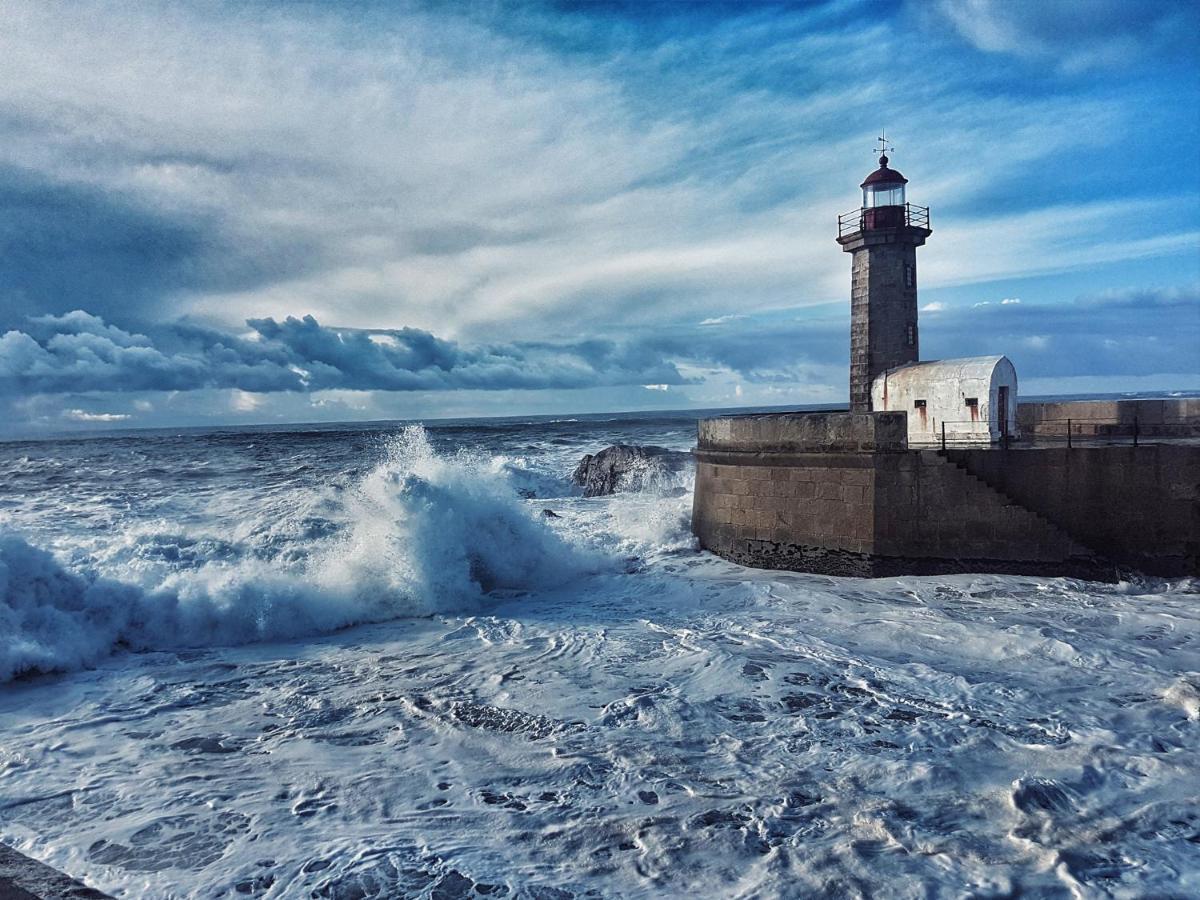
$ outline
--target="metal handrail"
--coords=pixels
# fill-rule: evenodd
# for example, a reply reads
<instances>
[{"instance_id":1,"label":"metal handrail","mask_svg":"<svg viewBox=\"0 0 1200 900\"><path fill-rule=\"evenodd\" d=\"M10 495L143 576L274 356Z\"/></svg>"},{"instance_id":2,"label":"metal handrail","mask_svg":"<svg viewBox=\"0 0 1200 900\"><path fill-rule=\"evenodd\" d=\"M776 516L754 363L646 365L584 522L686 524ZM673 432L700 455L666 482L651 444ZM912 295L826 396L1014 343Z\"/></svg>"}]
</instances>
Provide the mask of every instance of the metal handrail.
<instances>
[{"instance_id":1,"label":"metal handrail","mask_svg":"<svg viewBox=\"0 0 1200 900\"><path fill-rule=\"evenodd\" d=\"M1065 437L1068 449L1072 448L1077 429L1102 427L1107 430L1101 434L1094 432L1088 435L1079 430L1078 437L1085 439L1109 439L1127 435L1132 437L1132 445L1136 447L1142 434L1142 430L1138 416L1134 416L1131 421L1123 421L1116 419L1082 419L1070 417L1041 418L1032 424L1032 430L1036 431L1037 427L1045 423L1066 423L1065 435L1050 433L1038 433L1038 438L1045 441ZM1121 434L1117 429L1121 429L1126 434Z\"/></svg>"},{"instance_id":2,"label":"metal handrail","mask_svg":"<svg viewBox=\"0 0 1200 900\"><path fill-rule=\"evenodd\" d=\"M1122 443L1122 437L1136 448L1147 433L1140 421L1140 417L1134 416L1131 421L1112 418L1095 419L1091 418L1057 417L1039 419L1032 427L1027 426L1027 432L1022 437L1026 440L1031 438L1040 442L1064 441L1068 449L1072 449L1075 442L1080 440L1088 444L1105 443ZM985 424L983 419L964 419L956 420L938 419L940 434L938 442L943 450L948 446L947 426L976 425ZM1037 426L1047 423L1066 423L1063 432L1038 432ZM1085 433L1082 428L1094 429L1101 426L1105 431ZM1013 435L1006 435L1005 446L1009 445L1007 439L1019 440L1023 439ZM1151 424L1149 435L1152 442L1156 436Z\"/></svg>"},{"instance_id":3,"label":"metal handrail","mask_svg":"<svg viewBox=\"0 0 1200 900\"><path fill-rule=\"evenodd\" d=\"M921 207L910 204L906 204L906 225L927 228L929 227L930 216L928 207Z\"/></svg>"},{"instance_id":4,"label":"metal handrail","mask_svg":"<svg viewBox=\"0 0 1200 900\"><path fill-rule=\"evenodd\" d=\"M860 208L838 216L838 234L839 238L864 230L864 220L868 209ZM928 207L921 207L907 202L904 206L904 224L908 227L915 227L930 230L930 213Z\"/></svg>"}]
</instances>

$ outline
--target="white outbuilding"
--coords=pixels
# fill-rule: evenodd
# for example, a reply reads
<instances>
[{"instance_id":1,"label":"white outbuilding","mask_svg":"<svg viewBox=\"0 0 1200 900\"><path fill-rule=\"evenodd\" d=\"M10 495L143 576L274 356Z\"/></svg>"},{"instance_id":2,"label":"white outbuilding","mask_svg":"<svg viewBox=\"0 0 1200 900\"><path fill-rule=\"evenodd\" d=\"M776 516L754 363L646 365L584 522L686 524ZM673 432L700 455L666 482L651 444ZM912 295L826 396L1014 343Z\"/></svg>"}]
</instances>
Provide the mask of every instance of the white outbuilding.
<instances>
[{"instance_id":1,"label":"white outbuilding","mask_svg":"<svg viewBox=\"0 0 1200 900\"><path fill-rule=\"evenodd\" d=\"M1016 435L1017 379L1014 366L1006 356L990 356L918 362L893 368L876 377L872 385L872 410L877 411L906 411L909 443L915 445L940 443L944 436L947 443L991 443Z\"/></svg>"}]
</instances>

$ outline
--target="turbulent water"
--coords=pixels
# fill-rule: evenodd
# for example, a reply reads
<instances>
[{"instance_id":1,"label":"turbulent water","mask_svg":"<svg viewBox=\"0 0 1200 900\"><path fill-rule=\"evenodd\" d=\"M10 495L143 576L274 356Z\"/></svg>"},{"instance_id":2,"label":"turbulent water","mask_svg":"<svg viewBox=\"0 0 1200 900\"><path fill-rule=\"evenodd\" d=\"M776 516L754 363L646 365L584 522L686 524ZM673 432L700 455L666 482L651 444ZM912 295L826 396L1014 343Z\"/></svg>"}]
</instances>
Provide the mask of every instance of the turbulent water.
<instances>
[{"instance_id":1,"label":"turbulent water","mask_svg":"<svg viewBox=\"0 0 1200 900\"><path fill-rule=\"evenodd\" d=\"M731 897L1200 896L1200 598L1195 581L1094 584L1072 580L969 576L866 581L747 570L697 551L689 534L690 473L607 498L583 499L568 477L579 457L616 441L690 448L694 418L644 415L610 419L141 434L101 439L0 443L0 839L119 897Z\"/></svg>"}]
</instances>

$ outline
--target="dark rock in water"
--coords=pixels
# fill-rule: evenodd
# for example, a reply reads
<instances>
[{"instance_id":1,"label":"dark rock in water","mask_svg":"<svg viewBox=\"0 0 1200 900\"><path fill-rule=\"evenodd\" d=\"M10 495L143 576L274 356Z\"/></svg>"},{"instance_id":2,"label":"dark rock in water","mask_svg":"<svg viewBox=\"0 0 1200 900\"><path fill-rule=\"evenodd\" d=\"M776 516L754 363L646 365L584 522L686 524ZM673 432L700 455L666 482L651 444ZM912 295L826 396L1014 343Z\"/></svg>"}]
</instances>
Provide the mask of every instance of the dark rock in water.
<instances>
[{"instance_id":1,"label":"dark rock in water","mask_svg":"<svg viewBox=\"0 0 1200 900\"><path fill-rule=\"evenodd\" d=\"M656 446L618 445L608 447L596 454L585 455L572 475L573 482L583 487L585 497L605 496L620 490L639 490L656 479L680 471L690 464L691 454Z\"/></svg>"},{"instance_id":2,"label":"dark rock in water","mask_svg":"<svg viewBox=\"0 0 1200 900\"><path fill-rule=\"evenodd\" d=\"M0 899L9 900L37 900L41 898L71 898L75 900L111 900L110 896L88 887L62 873L16 851L4 844L0 844Z\"/></svg>"},{"instance_id":3,"label":"dark rock in water","mask_svg":"<svg viewBox=\"0 0 1200 900\"><path fill-rule=\"evenodd\" d=\"M450 715L462 724L488 731L523 734L534 740L544 738L568 726L547 717L518 710L468 702L451 702L449 710Z\"/></svg>"},{"instance_id":4,"label":"dark rock in water","mask_svg":"<svg viewBox=\"0 0 1200 900\"><path fill-rule=\"evenodd\" d=\"M173 743L170 747L180 750L219 754L234 753L240 749L236 742L225 743L227 739L220 736L206 736L189 738Z\"/></svg>"},{"instance_id":5,"label":"dark rock in water","mask_svg":"<svg viewBox=\"0 0 1200 900\"><path fill-rule=\"evenodd\" d=\"M443 876L434 887L431 894L431 900L457 900L469 898L475 886L474 882L456 870L452 870Z\"/></svg>"},{"instance_id":6,"label":"dark rock in water","mask_svg":"<svg viewBox=\"0 0 1200 900\"><path fill-rule=\"evenodd\" d=\"M1012 796L1013 805L1021 811L1030 814L1040 811L1051 813L1065 813L1070 811L1073 805L1070 797L1063 787L1051 780L1042 778L1015 781Z\"/></svg>"},{"instance_id":7,"label":"dark rock in water","mask_svg":"<svg viewBox=\"0 0 1200 900\"><path fill-rule=\"evenodd\" d=\"M542 511L542 515L547 518L560 518L562 517L553 510L545 507Z\"/></svg>"}]
</instances>

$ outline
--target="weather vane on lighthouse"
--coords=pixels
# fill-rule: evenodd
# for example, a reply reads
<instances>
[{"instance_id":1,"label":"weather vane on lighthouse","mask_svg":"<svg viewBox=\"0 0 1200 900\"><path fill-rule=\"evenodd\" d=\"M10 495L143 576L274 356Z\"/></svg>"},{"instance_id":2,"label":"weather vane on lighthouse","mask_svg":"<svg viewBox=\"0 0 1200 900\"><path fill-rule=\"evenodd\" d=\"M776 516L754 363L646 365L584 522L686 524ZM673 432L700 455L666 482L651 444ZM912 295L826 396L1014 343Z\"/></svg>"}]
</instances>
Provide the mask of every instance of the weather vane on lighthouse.
<instances>
[{"instance_id":1,"label":"weather vane on lighthouse","mask_svg":"<svg viewBox=\"0 0 1200 900\"><path fill-rule=\"evenodd\" d=\"M884 129L882 135L876 139L880 145L878 148L874 148L873 152L879 156L881 165L885 165L888 161L886 155L889 151L894 152L894 146L890 145L886 138L886 130Z\"/></svg>"}]
</instances>

